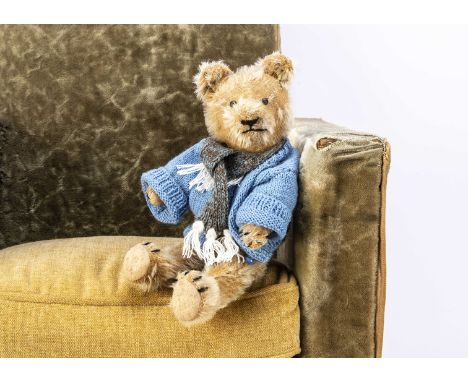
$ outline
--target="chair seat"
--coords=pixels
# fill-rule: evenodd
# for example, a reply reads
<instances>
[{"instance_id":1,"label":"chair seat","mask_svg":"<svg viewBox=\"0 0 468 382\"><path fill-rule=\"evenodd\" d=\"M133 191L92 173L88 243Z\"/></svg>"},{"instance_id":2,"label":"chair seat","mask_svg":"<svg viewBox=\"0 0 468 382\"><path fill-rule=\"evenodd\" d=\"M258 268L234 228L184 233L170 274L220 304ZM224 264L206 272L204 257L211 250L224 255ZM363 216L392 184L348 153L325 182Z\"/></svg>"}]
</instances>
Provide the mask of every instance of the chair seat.
<instances>
[{"instance_id":1,"label":"chair seat","mask_svg":"<svg viewBox=\"0 0 468 382\"><path fill-rule=\"evenodd\" d=\"M124 254L132 246L142 241L151 240L162 246L176 247L181 239L127 236L103 236L97 237L62 239L34 242L10 247L0 251L0 357L289 357L300 353L298 291L295 279L280 265L270 264L266 277L255 289L245 294L242 298L221 311L209 322L198 327L186 328L178 323L168 306L171 290L163 290L146 294L130 286L118 278Z\"/></svg>"}]
</instances>

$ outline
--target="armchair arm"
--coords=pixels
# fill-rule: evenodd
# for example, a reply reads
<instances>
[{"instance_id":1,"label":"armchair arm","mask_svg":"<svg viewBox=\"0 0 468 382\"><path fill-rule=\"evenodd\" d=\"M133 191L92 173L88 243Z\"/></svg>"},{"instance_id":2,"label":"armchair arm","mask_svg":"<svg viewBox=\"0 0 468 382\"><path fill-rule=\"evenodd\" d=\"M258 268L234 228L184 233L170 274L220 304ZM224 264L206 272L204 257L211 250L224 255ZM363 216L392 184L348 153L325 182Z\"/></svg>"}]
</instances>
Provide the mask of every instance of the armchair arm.
<instances>
[{"instance_id":1,"label":"armchair arm","mask_svg":"<svg viewBox=\"0 0 468 382\"><path fill-rule=\"evenodd\" d=\"M301 339L302 355L306 357L381 357L383 332L385 297L385 196L386 182L390 159L390 148L385 139L341 128L318 119L297 119L289 137L294 146L301 151L299 188L299 198L295 213L293 229L294 241L294 270L300 286L301 298Z\"/></svg>"}]
</instances>

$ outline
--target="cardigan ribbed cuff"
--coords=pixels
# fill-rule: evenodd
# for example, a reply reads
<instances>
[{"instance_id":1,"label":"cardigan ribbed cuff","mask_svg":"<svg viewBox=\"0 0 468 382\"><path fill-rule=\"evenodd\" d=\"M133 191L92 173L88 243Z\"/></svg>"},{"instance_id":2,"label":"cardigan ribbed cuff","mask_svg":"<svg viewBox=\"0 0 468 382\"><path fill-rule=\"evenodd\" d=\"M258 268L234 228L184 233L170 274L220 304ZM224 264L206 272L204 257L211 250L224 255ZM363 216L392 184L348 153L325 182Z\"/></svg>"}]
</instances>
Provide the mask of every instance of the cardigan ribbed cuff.
<instances>
[{"instance_id":1,"label":"cardigan ribbed cuff","mask_svg":"<svg viewBox=\"0 0 468 382\"><path fill-rule=\"evenodd\" d=\"M287 232L288 225L291 219L292 215L291 211L280 201L265 194L252 194L245 200L239 209L236 216L236 223L239 227L244 224L253 224L270 229L271 230L278 234L280 241L284 238Z\"/></svg>"},{"instance_id":2,"label":"cardigan ribbed cuff","mask_svg":"<svg viewBox=\"0 0 468 382\"><path fill-rule=\"evenodd\" d=\"M149 208L155 218L163 223L176 224L180 221L187 207L188 200L183 190L165 169L161 167L144 173L141 178L142 189ZM158 195L165 205L162 206L155 206L151 204L147 195L146 190L149 185Z\"/></svg>"}]
</instances>

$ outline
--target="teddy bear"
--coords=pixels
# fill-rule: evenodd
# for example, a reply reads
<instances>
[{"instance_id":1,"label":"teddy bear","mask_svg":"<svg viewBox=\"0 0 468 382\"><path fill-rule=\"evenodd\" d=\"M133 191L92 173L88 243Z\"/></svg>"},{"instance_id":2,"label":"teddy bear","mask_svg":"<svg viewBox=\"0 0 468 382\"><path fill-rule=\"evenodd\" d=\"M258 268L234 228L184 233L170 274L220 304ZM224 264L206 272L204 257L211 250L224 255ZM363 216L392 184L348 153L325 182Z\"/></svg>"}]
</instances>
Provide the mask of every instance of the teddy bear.
<instances>
[{"instance_id":1,"label":"teddy bear","mask_svg":"<svg viewBox=\"0 0 468 382\"><path fill-rule=\"evenodd\" d=\"M150 211L159 222L178 224L189 208L195 217L194 223L184 229L184 239L177 248L166 248L155 242L140 243L130 249L123 258L122 273L125 279L137 286L154 290L165 287L173 289L170 306L176 318L185 326L202 324L210 320L218 311L237 299L265 274L267 263L285 237L297 199L299 156L286 137L291 118L288 89L293 71L292 61L278 51L259 60L253 65L240 67L234 72L222 61L202 62L194 79L196 97L202 102L208 136L161 167L143 173L141 180L142 189Z\"/></svg>"}]
</instances>

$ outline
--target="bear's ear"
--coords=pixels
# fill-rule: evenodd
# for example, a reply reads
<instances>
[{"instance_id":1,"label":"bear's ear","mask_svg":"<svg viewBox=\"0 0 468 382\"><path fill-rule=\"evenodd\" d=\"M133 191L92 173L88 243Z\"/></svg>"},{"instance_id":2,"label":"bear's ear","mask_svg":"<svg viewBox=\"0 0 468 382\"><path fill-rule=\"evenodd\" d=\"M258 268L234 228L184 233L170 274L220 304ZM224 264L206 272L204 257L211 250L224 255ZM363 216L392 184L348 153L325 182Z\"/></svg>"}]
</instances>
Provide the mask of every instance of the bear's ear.
<instances>
[{"instance_id":1,"label":"bear's ear","mask_svg":"<svg viewBox=\"0 0 468 382\"><path fill-rule=\"evenodd\" d=\"M263 72L277 79L280 83L282 85L286 86L292 78L293 70L293 63L289 58L279 52L275 52L271 54L258 61L257 64L263 68Z\"/></svg>"},{"instance_id":2,"label":"bear's ear","mask_svg":"<svg viewBox=\"0 0 468 382\"><path fill-rule=\"evenodd\" d=\"M196 86L196 94L199 99L203 101L217 90L219 86L232 72L230 68L225 64L221 61L213 61L211 62L205 62L201 63L199 67L198 72L194 77L194 82Z\"/></svg>"}]
</instances>

